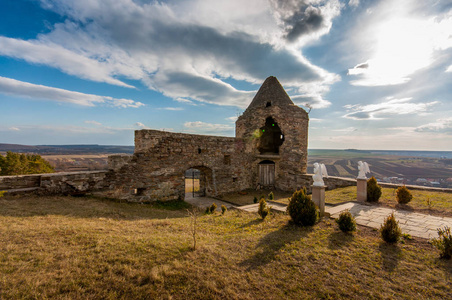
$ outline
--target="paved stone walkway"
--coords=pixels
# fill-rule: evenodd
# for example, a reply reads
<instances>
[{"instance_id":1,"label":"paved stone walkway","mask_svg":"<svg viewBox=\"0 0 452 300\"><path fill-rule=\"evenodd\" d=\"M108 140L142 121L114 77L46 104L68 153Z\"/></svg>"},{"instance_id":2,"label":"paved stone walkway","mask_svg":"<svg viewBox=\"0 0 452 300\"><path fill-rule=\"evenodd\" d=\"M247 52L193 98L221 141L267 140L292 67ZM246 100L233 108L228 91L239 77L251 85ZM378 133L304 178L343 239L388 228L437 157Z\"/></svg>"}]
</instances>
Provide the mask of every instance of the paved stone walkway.
<instances>
[{"instance_id":1,"label":"paved stone walkway","mask_svg":"<svg viewBox=\"0 0 452 300\"><path fill-rule=\"evenodd\" d=\"M349 202L335 206L326 205L325 209L326 213L329 213L331 218L338 218L341 211L349 210L355 218L357 224L373 228L379 229L385 218L394 212L396 218L403 233L410 234L411 236L429 239L438 237L437 229L441 227L448 226L452 229L452 218L434 216L413 212L363 204L355 202ZM193 205L200 207L204 209L209 206L214 202L217 204L217 211L221 211L221 205L225 205L228 209L235 208L250 212L257 212L258 208L258 204L254 204L242 206L235 206L229 203L215 199L206 197L198 197L192 198L187 194L185 200ZM274 211L286 212L286 205L275 202L268 202Z\"/></svg>"},{"instance_id":2,"label":"paved stone walkway","mask_svg":"<svg viewBox=\"0 0 452 300\"><path fill-rule=\"evenodd\" d=\"M356 220L357 224L374 228L379 229L385 218L389 215L394 212L394 215L403 233L409 234L412 236L424 238L428 239L438 237L437 229L441 227L448 226L452 228L452 218L427 215L410 211L400 210L357 203L358 202L350 202L335 206L326 206L326 212L330 213L330 217L334 218L338 218L340 213L345 210L349 210Z\"/></svg>"}]
</instances>

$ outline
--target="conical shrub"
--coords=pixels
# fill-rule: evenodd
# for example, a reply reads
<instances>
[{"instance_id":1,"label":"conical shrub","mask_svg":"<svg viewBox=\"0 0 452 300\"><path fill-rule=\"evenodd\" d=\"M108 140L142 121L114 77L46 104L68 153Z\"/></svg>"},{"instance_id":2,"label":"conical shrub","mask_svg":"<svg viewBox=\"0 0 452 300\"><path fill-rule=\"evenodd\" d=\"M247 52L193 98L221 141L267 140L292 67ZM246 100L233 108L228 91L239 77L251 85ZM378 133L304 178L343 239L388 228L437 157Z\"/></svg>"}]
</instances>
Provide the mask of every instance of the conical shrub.
<instances>
[{"instance_id":1,"label":"conical shrub","mask_svg":"<svg viewBox=\"0 0 452 300\"><path fill-rule=\"evenodd\" d=\"M261 198L259 202L258 214L260 215L262 219L265 219L266 217L269 213L270 209L267 204L265 200L265 198Z\"/></svg>"},{"instance_id":2,"label":"conical shrub","mask_svg":"<svg viewBox=\"0 0 452 300\"><path fill-rule=\"evenodd\" d=\"M344 232L351 232L356 230L356 222L349 210L340 213L339 217L336 221L336 222L338 225L340 230Z\"/></svg>"},{"instance_id":3,"label":"conical shrub","mask_svg":"<svg viewBox=\"0 0 452 300\"><path fill-rule=\"evenodd\" d=\"M377 179L376 181L375 177L371 177L367 182L367 201L370 202L378 202L378 201L382 194L381 188L377 183Z\"/></svg>"},{"instance_id":4,"label":"conical shrub","mask_svg":"<svg viewBox=\"0 0 452 300\"><path fill-rule=\"evenodd\" d=\"M317 208L316 207L310 196L307 195L305 187L303 189L295 192L290 199L289 206L288 204L287 210L293 222L298 225L303 226L312 226L316 223L318 216Z\"/></svg>"},{"instance_id":5,"label":"conical shrub","mask_svg":"<svg viewBox=\"0 0 452 300\"><path fill-rule=\"evenodd\" d=\"M396 220L394 216L394 213L393 213L387 217L381 227L380 230L381 235L382 239L388 243L396 243L399 239L402 233L397 221Z\"/></svg>"},{"instance_id":6,"label":"conical shrub","mask_svg":"<svg viewBox=\"0 0 452 300\"><path fill-rule=\"evenodd\" d=\"M411 193L406 187L407 186L401 186L400 188L399 186L396 192L396 200L397 200L399 204L404 204L409 203L412 199L413 197Z\"/></svg>"}]
</instances>

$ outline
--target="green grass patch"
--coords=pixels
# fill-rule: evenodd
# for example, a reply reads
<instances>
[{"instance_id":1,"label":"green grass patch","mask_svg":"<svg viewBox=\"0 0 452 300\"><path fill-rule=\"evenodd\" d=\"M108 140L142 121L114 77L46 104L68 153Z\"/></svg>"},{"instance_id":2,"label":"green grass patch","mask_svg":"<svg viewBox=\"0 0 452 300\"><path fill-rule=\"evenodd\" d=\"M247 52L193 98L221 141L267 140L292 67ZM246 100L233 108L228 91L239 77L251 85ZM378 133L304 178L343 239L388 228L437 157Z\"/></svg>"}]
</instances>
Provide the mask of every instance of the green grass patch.
<instances>
[{"instance_id":1,"label":"green grass patch","mask_svg":"<svg viewBox=\"0 0 452 300\"><path fill-rule=\"evenodd\" d=\"M185 209L175 210L163 208L154 205L121 203L86 197L5 197L0 200L0 299L56 298L73 299L287 299L320 298L365 299L369 298L434 299L445 299L451 296L452 261L439 259L439 252L426 241L419 239L406 240L405 244L389 245L381 241L378 232L358 225L358 231L352 235L342 233L332 220L325 220L313 227L303 228L290 225L288 215L273 214L262 220L255 214L233 210L224 215L199 215L197 219L197 251L192 250L191 220Z\"/></svg>"}]
</instances>

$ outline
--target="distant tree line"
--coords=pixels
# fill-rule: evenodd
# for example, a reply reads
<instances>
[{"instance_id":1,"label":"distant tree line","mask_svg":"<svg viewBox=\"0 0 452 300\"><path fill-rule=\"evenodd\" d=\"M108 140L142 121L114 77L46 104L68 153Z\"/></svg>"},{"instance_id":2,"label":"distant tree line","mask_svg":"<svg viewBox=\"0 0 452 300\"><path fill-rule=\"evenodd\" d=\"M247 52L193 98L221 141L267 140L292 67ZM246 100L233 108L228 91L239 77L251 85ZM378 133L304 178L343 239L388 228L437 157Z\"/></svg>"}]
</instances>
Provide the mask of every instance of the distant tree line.
<instances>
[{"instance_id":1,"label":"distant tree line","mask_svg":"<svg viewBox=\"0 0 452 300\"><path fill-rule=\"evenodd\" d=\"M8 151L6 156L0 155L0 175L18 175L31 174L50 173L54 172L54 168L45 160L39 155L35 154L21 154Z\"/></svg>"}]
</instances>

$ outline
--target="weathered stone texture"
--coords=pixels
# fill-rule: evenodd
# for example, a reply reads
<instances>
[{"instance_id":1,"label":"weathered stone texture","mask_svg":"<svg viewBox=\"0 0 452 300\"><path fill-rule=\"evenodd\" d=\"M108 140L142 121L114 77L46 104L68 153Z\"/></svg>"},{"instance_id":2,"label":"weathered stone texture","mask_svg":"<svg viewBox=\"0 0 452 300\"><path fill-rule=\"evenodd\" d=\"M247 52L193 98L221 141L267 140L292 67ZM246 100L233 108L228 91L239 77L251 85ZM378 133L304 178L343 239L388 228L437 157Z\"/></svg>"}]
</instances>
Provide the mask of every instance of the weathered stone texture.
<instances>
[{"instance_id":1,"label":"weathered stone texture","mask_svg":"<svg viewBox=\"0 0 452 300\"><path fill-rule=\"evenodd\" d=\"M109 171L86 171L82 172L53 173L43 174L26 175L8 176L0 176L0 190L13 190L16 192L29 189L34 188L41 194L83 194L108 188L109 184Z\"/></svg>"},{"instance_id":2,"label":"weathered stone texture","mask_svg":"<svg viewBox=\"0 0 452 300\"><path fill-rule=\"evenodd\" d=\"M293 104L289 97L275 77L269 77L264 83L247 109L238 119L236 123L236 137L241 138L246 142L246 153L250 154L255 158L254 163L256 165L261 161L268 160L274 162L276 170L275 188L283 190L294 190L305 182L301 181L299 176L306 173L307 167L308 125L309 120L308 115L305 110ZM267 118L272 118L280 129L284 139L283 143L279 148L279 153L261 153L258 149L262 132L259 130L265 125ZM254 187L258 185L258 169L254 167L253 172Z\"/></svg>"},{"instance_id":3,"label":"weathered stone texture","mask_svg":"<svg viewBox=\"0 0 452 300\"><path fill-rule=\"evenodd\" d=\"M243 152L244 144L242 140L234 138L165 132L153 130L140 130L135 132L135 152L129 164L123 166L115 175L115 186L122 198L132 201L162 201L183 198L185 193L185 171L191 168L195 168L201 171L201 185L206 195L216 196L221 193L245 189L250 186L250 166L251 160L249 156Z\"/></svg>"},{"instance_id":4,"label":"weathered stone texture","mask_svg":"<svg viewBox=\"0 0 452 300\"><path fill-rule=\"evenodd\" d=\"M20 189L38 187L40 186L41 176L42 175L18 175L14 176L0 176L0 191L2 190L15 189Z\"/></svg>"},{"instance_id":5,"label":"weathered stone texture","mask_svg":"<svg viewBox=\"0 0 452 300\"><path fill-rule=\"evenodd\" d=\"M108 158L108 166L110 170L117 171L122 167L130 162L132 158L132 155L121 154L119 155L110 155Z\"/></svg>"},{"instance_id":6,"label":"weathered stone texture","mask_svg":"<svg viewBox=\"0 0 452 300\"><path fill-rule=\"evenodd\" d=\"M86 172L74 172L62 173L42 174L41 177L40 192L48 194L63 194L67 195L82 194L103 189L109 184L106 182L107 172L105 171L88 171Z\"/></svg>"}]
</instances>

